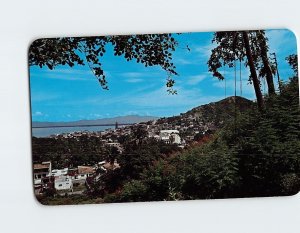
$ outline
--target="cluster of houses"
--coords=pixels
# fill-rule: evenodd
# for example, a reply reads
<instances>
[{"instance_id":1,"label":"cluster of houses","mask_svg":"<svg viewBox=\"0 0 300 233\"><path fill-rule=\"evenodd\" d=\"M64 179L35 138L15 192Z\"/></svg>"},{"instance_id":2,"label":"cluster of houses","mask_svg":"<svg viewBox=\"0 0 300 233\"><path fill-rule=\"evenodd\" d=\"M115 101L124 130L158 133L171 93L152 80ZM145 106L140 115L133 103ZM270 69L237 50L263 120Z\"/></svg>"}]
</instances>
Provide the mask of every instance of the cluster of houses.
<instances>
[{"instance_id":1,"label":"cluster of houses","mask_svg":"<svg viewBox=\"0 0 300 233\"><path fill-rule=\"evenodd\" d=\"M139 128L146 132L146 137L151 138L165 142L167 144L175 144L182 148L189 144L195 140L195 135L200 134L205 134L209 131L213 131L217 128L213 122L203 118L199 111L191 111L188 113L184 113L179 116L161 118L156 120L152 120L147 122L123 126L118 126L117 121L115 128L110 128L103 131L93 132L85 131L61 134L59 135L52 135L52 137L57 138L73 138L78 139L83 136L92 137L96 137L100 138L103 145L113 146L117 147L120 152L122 150L122 146L119 142L119 137L129 136Z\"/></svg>"},{"instance_id":2,"label":"cluster of houses","mask_svg":"<svg viewBox=\"0 0 300 233\"><path fill-rule=\"evenodd\" d=\"M157 137L156 138L163 141L167 144L174 144L181 145L182 143L181 137L179 135L179 131L177 130L161 130L159 136L158 135L153 137Z\"/></svg>"},{"instance_id":3,"label":"cluster of houses","mask_svg":"<svg viewBox=\"0 0 300 233\"><path fill-rule=\"evenodd\" d=\"M106 129L105 131L93 132L86 131L69 133L51 136L57 139L58 138L74 138L79 140L81 136L92 137L98 137L104 146L108 146L117 148L121 155L123 151L123 147L119 139L123 136L130 136L138 130L143 130L145 138L153 138L158 141L162 141L168 144L174 144L182 148L194 141L194 136L198 134L205 134L209 130L213 131L217 127L211 122L203 123L203 118L194 114L182 114L178 116L166 118L161 118L157 120L149 121L145 123L141 123L119 127L117 121L115 129ZM99 170L105 172L110 169L117 169L120 167L116 160L113 162L103 161L93 166L80 166L73 168L53 169L50 162L43 162L39 164L34 164L33 168L34 174L34 186L36 194L42 193L46 190L51 188L62 193L80 193L77 188L74 192L74 187L83 186L89 186L88 181L100 179L103 173L99 173Z\"/></svg>"},{"instance_id":4,"label":"cluster of houses","mask_svg":"<svg viewBox=\"0 0 300 233\"><path fill-rule=\"evenodd\" d=\"M45 190L50 189L54 189L58 192L63 193L72 193L81 194L78 190L74 191L74 187L83 186L88 186L87 182L87 178L90 177L95 180L100 179L101 175L99 171L105 172L111 169L113 170L121 167L115 160L114 162L102 161L92 166L80 166L73 168L53 169L50 161L35 164L33 165L34 185L35 193L38 194L44 193ZM130 134L134 127L142 127L147 133L147 137L151 137L163 141L167 144L176 144L179 146L183 146L184 142L179 135L179 130L161 130L158 132L155 131L156 128L145 124L130 126L130 132L128 127L120 128L113 130L106 130L102 136L105 135L101 140L104 145L117 148L121 155L123 151L122 144L113 139L125 132L126 134ZM64 134L68 137L79 137L83 135L90 135L86 132L76 132L74 133Z\"/></svg>"},{"instance_id":5,"label":"cluster of houses","mask_svg":"<svg viewBox=\"0 0 300 233\"><path fill-rule=\"evenodd\" d=\"M109 170L114 170L120 168L120 166L115 159L115 162L102 161L97 164L93 166L79 166L75 168L52 169L52 165L50 161L36 164L33 164L33 172L34 190L36 195L44 193L48 189L55 189L59 193L73 193L74 186L85 186L87 181L87 177L91 177L95 180L100 179L101 175ZM84 191L80 190L82 191L77 191L77 194L80 194ZM101 169L102 173L98 171Z\"/></svg>"}]
</instances>

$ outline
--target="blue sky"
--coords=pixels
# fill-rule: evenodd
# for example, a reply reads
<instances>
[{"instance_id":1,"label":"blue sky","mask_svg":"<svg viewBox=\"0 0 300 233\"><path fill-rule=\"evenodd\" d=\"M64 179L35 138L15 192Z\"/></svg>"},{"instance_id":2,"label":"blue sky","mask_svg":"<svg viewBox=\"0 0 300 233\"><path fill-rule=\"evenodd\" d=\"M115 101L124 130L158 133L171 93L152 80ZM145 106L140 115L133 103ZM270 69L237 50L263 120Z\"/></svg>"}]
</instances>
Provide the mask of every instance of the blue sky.
<instances>
[{"instance_id":1,"label":"blue sky","mask_svg":"<svg viewBox=\"0 0 300 233\"><path fill-rule=\"evenodd\" d=\"M211 50L215 45L211 43L213 33L186 33L175 36L179 44L172 58L180 76L174 77L176 81L175 88L179 94L170 96L165 89L166 73L159 67L146 67L133 61L128 62L122 57L114 57L109 46L101 62L106 73L109 90L103 90L87 66L76 66L72 68L65 66L59 66L54 70L50 70L46 67L42 68L35 66L30 67L30 77L32 121L71 121L83 119L96 119L127 115L171 116L179 114L197 106L225 98L224 81L220 81L208 72L207 63ZM269 39L270 52L276 52L281 77L286 80L293 72L285 61L285 57L296 52L296 39L293 33L287 30L270 30L266 32ZM255 97L252 85L248 84L249 71L242 66L242 83L243 97L254 99ZM234 94L234 69L225 68L227 98ZM192 51L185 49L187 44ZM239 96L239 87L236 92ZM241 83L237 83L238 88Z\"/></svg>"}]
</instances>

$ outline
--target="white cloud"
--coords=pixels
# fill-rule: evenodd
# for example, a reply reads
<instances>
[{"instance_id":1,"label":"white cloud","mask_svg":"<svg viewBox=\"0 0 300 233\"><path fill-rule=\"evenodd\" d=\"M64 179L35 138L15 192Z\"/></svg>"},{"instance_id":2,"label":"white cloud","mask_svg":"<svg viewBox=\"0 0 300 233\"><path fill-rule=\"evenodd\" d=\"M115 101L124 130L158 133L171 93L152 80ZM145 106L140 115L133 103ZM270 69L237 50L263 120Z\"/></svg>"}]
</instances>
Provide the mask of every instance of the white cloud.
<instances>
[{"instance_id":1,"label":"white cloud","mask_svg":"<svg viewBox=\"0 0 300 233\"><path fill-rule=\"evenodd\" d=\"M177 54L173 60L175 65L199 65L207 62L211 54L211 50L217 45L210 43L212 42L209 42L205 45L200 45L202 46L196 45L190 45L190 51L185 53L181 52L177 53Z\"/></svg>"},{"instance_id":2,"label":"white cloud","mask_svg":"<svg viewBox=\"0 0 300 233\"><path fill-rule=\"evenodd\" d=\"M193 61L190 59L181 58L177 58L176 60L175 58L173 62L176 64L185 65L195 64L195 61Z\"/></svg>"},{"instance_id":3,"label":"white cloud","mask_svg":"<svg viewBox=\"0 0 300 233\"><path fill-rule=\"evenodd\" d=\"M32 91L31 94L31 101L33 102L37 102L50 101L58 98L60 96L57 94L52 93L38 92Z\"/></svg>"},{"instance_id":4,"label":"white cloud","mask_svg":"<svg viewBox=\"0 0 300 233\"><path fill-rule=\"evenodd\" d=\"M157 108L164 107L166 108L184 106L196 106L220 99L220 96L203 96L200 90L196 88L187 90L183 88L177 87L178 93L177 95L172 95L168 94L166 87L163 87L148 93L143 94L127 99L128 104L136 106L141 106L147 108Z\"/></svg>"},{"instance_id":5,"label":"white cloud","mask_svg":"<svg viewBox=\"0 0 300 233\"><path fill-rule=\"evenodd\" d=\"M126 111L124 115L137 115L140 113L137 111L127 111L127 113Z\"/></svg>"},{"instance_id":6,"label":"white cloud","mask_svg":"<svg viewBox=\"0 0 300 233\"><path fill-rule=\"evenodd\" d=\"M136 83L143 82L143 79L133 78L131 79L126 79L125 81L129 83Z\"/></svg>"},{"instance_id":7,"label":"white cloud","mask_svg":"<svg viewBox=\"0 0 300 233\"><path fill-rule=\"evenodd\" d=\"M43 112L37 111L33 113L33 116L43 116L45 114L41 113Z\"/></svg>"},{"instance_id":8,"label":"white cloud","mask_svg":"<svg viewBox=\"0 0 300 233\"><path fill-rule=\"evenodd\" d=\"M118 76L123 78L121 79L125 81L123 82L132 83L139 83L147 80L151 78L152 81L156 80L158 83L162 79L157 77L161 77L162 73L160 70L160 72L154 71L148 71L146 72L109 72L111 73L110 76L112 77L116 77ZM157 80L155 79L158 78Z\"/></svg>"},{"instance_id":9,"label":"white cloud","mask_svg":"<svg viewBox=\"0 0 300 233\"><path fill-rule=\"evenodd\" d=\"M235 93L235 85L236 87L236 94L239 95L241 94L241 89L242 91L242 96L246 98L254 99L255 98L255 94L253 85L248 82L250 71L244 68L241 74L242 82L240 82L240 77L238 72L237 75L237 79L235 84L235 79L233 71L233 69L229 70L225 75L226 83L226 96L233 96ZM225 80L219 80L215 78L212 85L215 87L219 88L224 90L224 95L225 93ZM240 87L241 83L242 85L242 90Z\"/></svg>"},{"instance_id":10,"label":"white cloud","mask_svg":"<svg viewBox=\"0 0 300 233\"><path fill-rule=\"evenodd\" d=\"M121 73L120 75L127 78L136 78L145 76L145 73L141 72L123 72L125 73Z\"/></svg>"},{"instance_id":11,"label":"white cloud","mask_svg":"<svg viewBox=\"0 0 300 233\"><path fill-rule=\"evenodd\" d=\"M269 41L270 52L280 53L283 49L287 49L290 46L296 46L295 42L295 38L291 37L292 33L288 30L268 30L267 32L266 30L267 39L268 37Z\"/></svg>"},{"instance_id":12,"label":"white cloud","mask_svg":"<svg viewBox=\"0 0 300 233\"><path fill-rule=\"evenodd\" d=\"M84 69L69 68L65 69L61 68L56 68L58 69L43 71L46 73L51 73L53 72L63 74L81 75L90 75L92 71L89 69L88 68L83 70Z\"/></svg>"},{"instance_id":13,"label":"white cloud","mask_svg":"<svg viewBox=\"0 0 300 233\"><path fill-rule=\"evenodd\" d=\"M190 76L185 79L187 84L190 85L195 85L201 82L208 77L208 76L204 74L202 74L198 75Z\"/></svg>"},{"instance_id":14,"label":"white cloud","mask_svg":"<svg viewBox=\"0 0 300 233\"><path fill-rule=\"evenodd\" d=\"M204 46L196 47L195 50L198 54L201 57L207 61L208 61L209 58L211 54L211 50L216 47L216 44L210 43Z\"/></svg>"},{"instance_id":15,"label":"white cloud","mask_svg":"<svg viewBox=\"0 0 300 233\"><path fill-rule=\"evenodd\" d=\"M36 112L32 113L32 117L36 117L40 118L43 117L41 118L46 118L50 115L44 113L40 111L34 111Z\"/></svg>"},{"instance_id":16,"label":"white cloud","mask_svg":"<svg viewBox=\"0 0 300 233\"><path fill-rule=\"evenodd\" d=\"M34 73L30 73L30 78L44 78L61 80L72 81L91 81L91 80L95 81L95 79L94 75L92 71L88 69L86 70L82 70L71 68L67 69L63 69L59 68L60 69L48 70L42 70L42 72L38 73L32 72Z\"/></svg>"}]
</instances>

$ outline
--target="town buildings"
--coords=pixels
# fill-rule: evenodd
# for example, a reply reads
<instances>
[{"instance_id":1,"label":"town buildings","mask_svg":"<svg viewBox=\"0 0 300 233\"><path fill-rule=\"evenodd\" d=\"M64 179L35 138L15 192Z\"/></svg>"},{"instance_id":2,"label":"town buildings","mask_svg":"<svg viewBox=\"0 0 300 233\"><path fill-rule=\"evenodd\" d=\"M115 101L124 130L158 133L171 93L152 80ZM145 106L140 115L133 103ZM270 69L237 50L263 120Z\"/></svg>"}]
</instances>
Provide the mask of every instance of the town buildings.
<instances>
[{"instance_id":1,"label":"town buildings","mask_svg":"<svg viewBox=\"0 0 300 233\"><path fill-rule=\"evenodd\" d=\"M54 180L54 188L58 191L62 191L60 190L67 191L65 190L72 191L73 191L73 184L72 179L68 176L64 176L64 175L59 177Z\"/></svg>"},{"instance_id":2,"label":"town buildings","mask_svg":"<svg viewBox=\"0 0 300 233\"><path fill-rule=\"evenodd\" d=\"M51 168L52 170L51 162L49 161L45 162L43 162L39 164L34 164L33 167L33 174L34 192L37 194L43 191L43 189L49 187L48 185L50 182L50 178L52 174Z\"/></svg>"},{"instance_id":3,"label":"town buildings","mask_svg":"<svg viewBox=\"0 0 300 233\"><path fill-rule=\"evenodd\" d=\"M160 140L161 140L168 144L181 144L181 139L179 135L179 131L177 130L161 130L160 133Z\"/></svg>"},{"instance_id":4,"label":"town buildings","mask_svg":"<svg viewBox=\"0 0 300 233\"><path fill-rule=\"evenodd\" d=\"M102 174L110 170L115 170L120 168L120 166L116 160L112 161L106 161L106 160L98 163L93 166L78 166L77 168L73 168L53 169L51 172L51 162L44 162L40 164L34 164L34 182L35 194L38 195L44 193L48 189L53 189L59 194L63 194L67 193L69 194L73 194L74 187L78 187L81 186L80 190L83 191L87 183L88 178L92 178L92 180L96 180L100 178ZM96 172L99 168L102 172ZM83 192L78 192L78 188L76 194L79 194Z\"/></svg>"},{"instance_id":5,"label":"town buildings","mask_svg":"<svg viewBox=\"0 0 300 233\"><path fill-rule=\"evenodd\" d=\"M198 112L194 113L191 110L191 113L178 116L157 119L157 120L137 124L122 126L118 126L113 129L106 129L105 131L97 132L84 131L51 136L56 139L70 139L81 140L81 137L87 138L94 137L99 138L99 143L103 148L108 149L108 154L110 149L111 148L118 149L112 153L122 154L124 150L123 145L124 141L139 143L150 138L163 142L167 144L172 144L177 146L183 148L194 142L195 138L201 138L201 136L217 129L213 121L201 118ZM80 165L82 166L59 169L52 169L51 162L44 162L40 164L34 164L34 181L35 189L42 193L44 189L52 187L57 191L72 193L74 189L78 190L78 187L90 186L87 182L101 179L101 174L113 170L121 168L116 160L112 161L101 161L92 166Z\"/></svg>"}]
</instances>

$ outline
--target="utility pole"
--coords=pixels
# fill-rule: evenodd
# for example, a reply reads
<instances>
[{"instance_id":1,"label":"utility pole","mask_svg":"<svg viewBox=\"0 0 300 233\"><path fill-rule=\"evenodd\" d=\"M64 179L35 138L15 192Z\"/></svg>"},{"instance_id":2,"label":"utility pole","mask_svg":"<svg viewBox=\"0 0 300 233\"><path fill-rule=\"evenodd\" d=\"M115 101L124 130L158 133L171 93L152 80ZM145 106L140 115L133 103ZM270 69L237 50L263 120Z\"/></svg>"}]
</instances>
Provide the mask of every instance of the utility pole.
<instances>
[{"instance_id":1,"label":"utility pole","mask_svg":"<svg viewBox=\"0 0 300 233\"><path fill-rule=\"evenodd\" d=\"M278 65L276 55L275 53L271 53L272 56L273 54L273 58L271 58L275 61L274 62L276 69L277 76L278 80L279 91L281 94L281 84L280 77L278 69Z\"/></svg>"}]
</instances>

